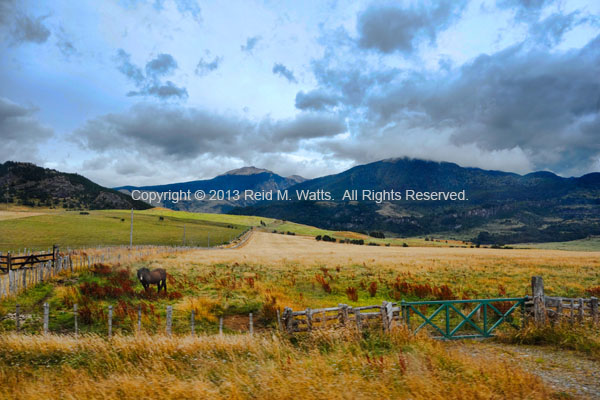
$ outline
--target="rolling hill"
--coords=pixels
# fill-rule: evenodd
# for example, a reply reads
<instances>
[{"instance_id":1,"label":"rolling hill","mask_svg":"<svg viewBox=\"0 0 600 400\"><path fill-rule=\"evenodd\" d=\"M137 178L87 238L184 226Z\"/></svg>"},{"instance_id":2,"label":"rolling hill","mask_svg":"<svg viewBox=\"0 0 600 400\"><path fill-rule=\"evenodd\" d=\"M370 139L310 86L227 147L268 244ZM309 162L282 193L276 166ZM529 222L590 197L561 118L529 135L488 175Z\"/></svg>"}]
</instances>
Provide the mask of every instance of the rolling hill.
<instances>
[{"instance_id":1,"label":"rolling hill","mask_svg":"<svg viewBox=\"0 0 600 400\"><path fill-rule=\"evenodd\" d=\"M28 206L59 207L70 209L128 209L132 208L141 210L151 208L147 203L132 200L131 197L112 189L103 187L78 174L66 173L40 167L30 163L14 162L8 161L0 164L0 188L2 188L0 199L8 203Z\"/></svg>"}]
</instances>

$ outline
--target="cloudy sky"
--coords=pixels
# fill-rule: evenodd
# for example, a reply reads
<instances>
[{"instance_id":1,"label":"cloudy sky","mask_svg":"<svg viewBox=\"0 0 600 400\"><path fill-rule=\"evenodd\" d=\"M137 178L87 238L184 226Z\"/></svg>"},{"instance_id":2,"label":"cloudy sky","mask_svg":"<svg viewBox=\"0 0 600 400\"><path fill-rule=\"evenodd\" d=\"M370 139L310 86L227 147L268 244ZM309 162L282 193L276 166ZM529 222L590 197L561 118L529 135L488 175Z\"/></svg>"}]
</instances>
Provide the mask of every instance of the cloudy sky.
<instances>
[{"instance_id":1,"label":"cloudy sky","mask_svg":"<svg viewBox=\"0 0 600 400\"><path fill-rule=\"evenodd\" d=\"M234 168L252 164L285 175L321 176L380 159L405 156L456 162L461 165L526 173L536 170L549 170L567 177L600 170L600 2L596 0L457 0L374 2L326 0L296 2L237 0L207 2L192 0L48 1L0 0L0 162L11 160L28 161L65 171L77 172L107 186L155 184L209 178Z\"/></svg>"}]
</instances>

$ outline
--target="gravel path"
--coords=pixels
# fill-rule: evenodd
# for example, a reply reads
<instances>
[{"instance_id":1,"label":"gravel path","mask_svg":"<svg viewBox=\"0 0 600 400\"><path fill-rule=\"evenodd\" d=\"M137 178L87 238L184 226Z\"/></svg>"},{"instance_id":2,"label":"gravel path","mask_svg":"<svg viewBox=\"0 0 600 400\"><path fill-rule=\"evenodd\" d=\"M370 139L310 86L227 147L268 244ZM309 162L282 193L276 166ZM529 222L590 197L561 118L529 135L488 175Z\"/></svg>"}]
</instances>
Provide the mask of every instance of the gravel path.
<instances>
[{"instance_id":1,"label":"gravel path","mask_svg":"<svg viewBox=\"0 0 600 400\"><path fill-rule=\"evenodd\" d=\"M458 350L467 352L478 357L498 358L509 363L516 363L522 368L538 376L551 387L560 392L564 393L565 398L588 399L600 399L600 362L592 360L578 353L567 350L558 350L554 348L543 346L511 345L486 341L450 342L449 346Z\"/></svg>"}]
</instances>

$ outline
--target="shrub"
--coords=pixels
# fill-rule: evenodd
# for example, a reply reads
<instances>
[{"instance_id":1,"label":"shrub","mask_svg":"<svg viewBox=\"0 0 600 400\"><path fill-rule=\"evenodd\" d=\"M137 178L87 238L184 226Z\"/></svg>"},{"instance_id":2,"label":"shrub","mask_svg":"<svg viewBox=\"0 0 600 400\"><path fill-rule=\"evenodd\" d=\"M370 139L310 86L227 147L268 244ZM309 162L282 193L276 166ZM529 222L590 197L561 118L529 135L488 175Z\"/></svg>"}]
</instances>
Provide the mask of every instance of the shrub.
<instances>
[{"instance_id":1,"label":"shrub","mask_svg":"<svg viewBox=\"0 0 600 400\"><path fill-rule=\"evenodd\" d=\"M368 245L371 246L379 246L379 244L373 242L369 242Z\"/></svg>"},{"instance_id":2,"label":"shrub","mask_svg":"<svg viewBox=\"0 0 600 400\"><path fill-rule=\"evenodd\" d=\"M318 235L314 238L318 241L321 241L322 240L322 236L320 235Z\"/></svg>"},{"instance_id":3,"label":"shrub","mask_svg":"<svg viewBox=\"0 0 600 400\"><path fill-rule=\"evenodd\" d=\"M586 293L592 296L600 296L600 286L595 286L597 287L592 287L585 290Z\"/></svg>"},{"instance_id":4,"label":"shrub","mask_svg":"<svg viewBox=\"0 0 600 400\"><path fill-rule=\"evenodd\" d=\"M325 292L329 294L332 291L330 286L323 275L319 274L315 274L315 278L316 280L321 286Z\"/></svg>"},{"instance_id":5,"label":"shrub","mask_svg":"<svg viewBox=\"0 0 600 400\"><path fill-rule=\"evenodd\" d=\"M268 295L261 309L259 319L266 325L272 322L276 321L277 315L277 311L279 308L277 305L277 301L276 296Z\"/></svg>"},{"instance_id":6,"label":"shrub","mask_svg":"<svg viewBox=\"0 0 600 400\"><path fill-rule=\"evenodd\" d=\"M369 236L376 238L384 239L385 237L384 233L380 231L374 231L369 233Z\"/></svg>"},{"instance_id":7,"label":"shrub","mask_svg":"<svg viewBox=\"0 0 600 400\"><path fill-rule=\"evenodd\" d=\"M403 247L408 247L407 243L403 243L402 246Z\"/></svg>"},{"instance_id":8,"label":"shrub","mask_svg":"<svg viewBox=\"0 0 600 400\"><path fill-rule=\"evenodd\" d=\"M346 294L349 300L354 301L356 302L358 299L358 292L356 288L354 287L348 287L346 290Z\"/></svg>"},{"instance_id":9,"label":"shrub","mask_svg":"<svg viewBox=\"0 0 600 400\"><path fill-rule=\"evenodd\" d=\"M375 297L377 293L377 282L373 282L375 281L371 282L369 286L368 287L368 292L371 297Z\"/></svg>"}]
</instances>

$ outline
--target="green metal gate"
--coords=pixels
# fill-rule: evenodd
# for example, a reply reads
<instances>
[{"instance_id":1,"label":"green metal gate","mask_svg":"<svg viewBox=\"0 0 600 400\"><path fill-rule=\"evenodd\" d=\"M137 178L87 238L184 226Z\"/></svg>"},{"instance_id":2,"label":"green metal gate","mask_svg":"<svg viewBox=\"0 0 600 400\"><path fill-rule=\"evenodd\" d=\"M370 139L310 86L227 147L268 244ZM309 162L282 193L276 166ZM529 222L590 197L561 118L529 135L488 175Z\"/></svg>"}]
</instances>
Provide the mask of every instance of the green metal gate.
<instances>
[{"instance_id":1,"label":"green metal gate","mask_svg":"<svg viewBox=\"0 0 600 400\"><path fill-rule=\"evenodd\" d=\"M414 334L425 328L432 328L434 332L441 334L440 338L455 339L486 337L493 336L493 332L500 324L512 322L515 310L520 309L523 316L526 297L522 298L508 298L464 300L400 302L402 315L408 327L412 330L416 323L420 323L414 330ZM433 313L427 316L429 309L434 309ZM464 312L465 307L468 311Z\"/></svg>"}]
</instances>

